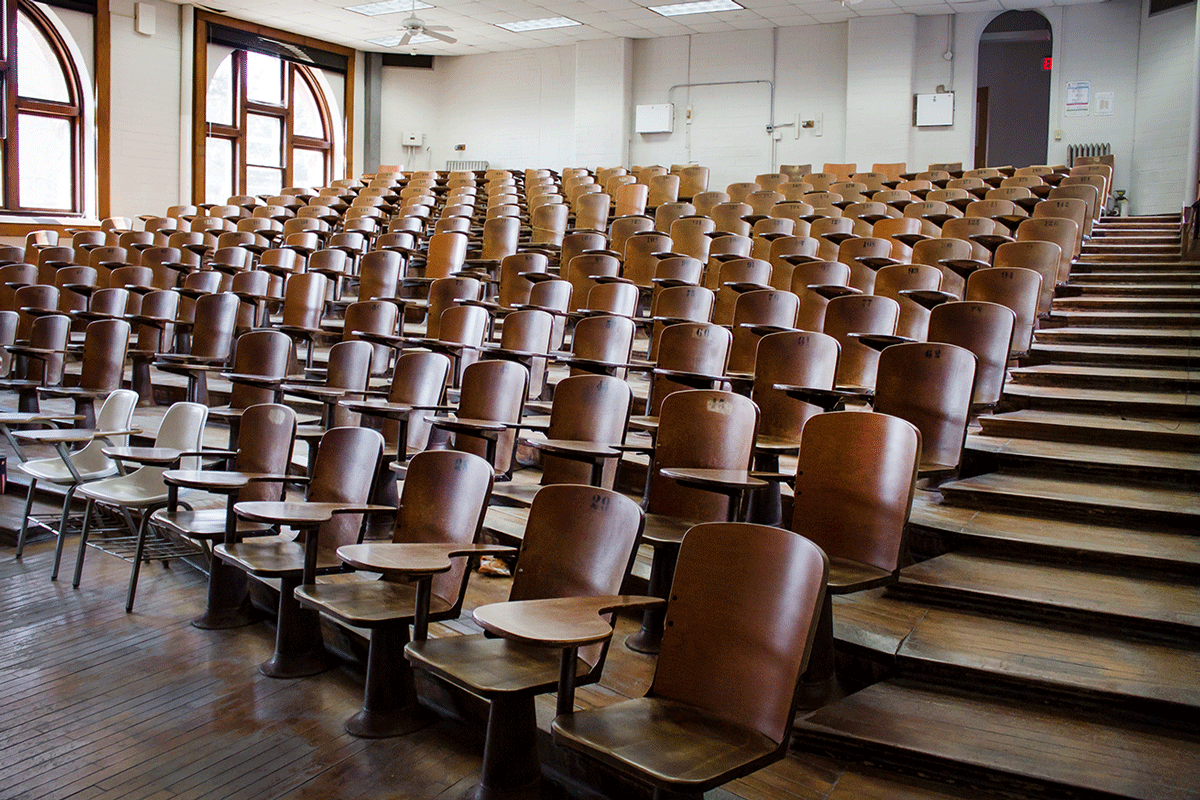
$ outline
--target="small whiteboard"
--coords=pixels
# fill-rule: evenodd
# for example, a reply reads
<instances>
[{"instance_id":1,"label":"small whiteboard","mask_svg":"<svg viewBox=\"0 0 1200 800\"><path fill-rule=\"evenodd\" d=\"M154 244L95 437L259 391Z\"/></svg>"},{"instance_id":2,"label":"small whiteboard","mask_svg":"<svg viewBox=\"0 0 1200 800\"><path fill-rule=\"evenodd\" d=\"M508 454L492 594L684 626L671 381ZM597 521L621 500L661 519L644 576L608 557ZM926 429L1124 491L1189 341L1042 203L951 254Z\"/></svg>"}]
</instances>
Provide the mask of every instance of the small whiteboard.
<instances>
[{"instance_id":1,"label":"small whiteboard","mask_svg":"<svg viewBox=\"0 0 1200 800\"><path fill-rule=\"evenodd\" d=\"M954 110L954 93L936 93L932 94L918 94L914 96L914 126L922 127L933 126L948 126L953 124Z\"/></svg>"},{"instance_id":2,"label":"small whiteboard","mask_svg":"<svg viewBox=\"0 0 1200 800\"><path fill-rule=\"evenodd\" d=\"M655 104L653 105L636 105L635 110L635 132L643 134L654 133L673 133L674 109L674 104Z\"/></svg>"}]
</instances>

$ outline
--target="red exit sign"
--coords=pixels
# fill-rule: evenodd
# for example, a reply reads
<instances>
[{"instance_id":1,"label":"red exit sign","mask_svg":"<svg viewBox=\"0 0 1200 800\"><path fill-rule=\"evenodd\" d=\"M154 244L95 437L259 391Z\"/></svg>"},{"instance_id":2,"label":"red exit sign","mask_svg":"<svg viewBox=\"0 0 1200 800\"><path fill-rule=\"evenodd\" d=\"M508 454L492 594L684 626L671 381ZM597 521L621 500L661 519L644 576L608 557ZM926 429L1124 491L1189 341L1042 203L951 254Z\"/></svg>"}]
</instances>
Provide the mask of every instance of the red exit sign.
<instances>
[{"instance_id":1,"label":"red exit sign","mask_svg":"<svg viewBox=\"0 0 1200 800\"><path fill-rule=\"evenodd\" d=\"M1052 71L1052 57L1044 57L1042 67L1043 71Z\"/></svg>"}]
</instances>

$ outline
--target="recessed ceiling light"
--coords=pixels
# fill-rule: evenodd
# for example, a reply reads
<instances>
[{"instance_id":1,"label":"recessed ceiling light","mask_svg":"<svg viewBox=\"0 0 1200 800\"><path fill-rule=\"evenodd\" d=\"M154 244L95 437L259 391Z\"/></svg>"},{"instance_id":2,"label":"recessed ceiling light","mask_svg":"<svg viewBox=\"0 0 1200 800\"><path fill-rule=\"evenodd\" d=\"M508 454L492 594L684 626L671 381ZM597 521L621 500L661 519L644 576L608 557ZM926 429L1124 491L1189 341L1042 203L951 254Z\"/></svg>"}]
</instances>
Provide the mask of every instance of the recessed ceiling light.
<instances>
[{"instance_id":1,"label":"recessed ceiling light","mask_svg":"<svg viewBox=\"0 0 1200 800\"><path fill-rule=\"evenodd\" d=\"M733 0L700 0L696 2L679 3L648 7L648 10L668 17L704 13L712 13L726 11L742 10L745 8Z\"/></svg>"},{"instance_id":2,"label":"recessed ceiling light","mask_svg":"<svg viewBox=\"0 0 1200 800\"><path fill-rule=\"evenodd\" d=\"M500 24L496 26L512 32L524 32L566 27L581 25L581 23L564 17L547 18L521 21Z\"/></svg>"},{"instance_id":3,"label":"recessed ceiling light","mask_svg":"<svg viewBox=\"0 0 1200 800\"><path fill-rule=\"evenodd\" d=\"M408 12L425 9L432 8L432 5L417 0L414 7L413 0L382 0L375 2L344 7L345 10L368 16L377 16L386 14Z\"/></svg>"}]
</instances>

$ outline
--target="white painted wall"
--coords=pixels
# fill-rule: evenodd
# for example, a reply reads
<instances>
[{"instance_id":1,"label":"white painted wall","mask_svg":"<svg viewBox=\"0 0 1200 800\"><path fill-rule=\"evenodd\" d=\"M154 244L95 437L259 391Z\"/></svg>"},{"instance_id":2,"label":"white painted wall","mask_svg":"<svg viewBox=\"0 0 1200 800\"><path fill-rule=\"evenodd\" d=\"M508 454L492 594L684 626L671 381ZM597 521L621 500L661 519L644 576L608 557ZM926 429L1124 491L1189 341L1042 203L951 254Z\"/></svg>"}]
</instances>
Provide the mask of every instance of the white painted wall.
<instances>
[{"instance_id":1,"label":"white painted wall","mask_svg":"<svg viewBox=\"0 0 1200 800\"><path fill-rule=\"evenodd\" d=\"M975 60L979 34L998 11L955 15L952 61L945 61L948 17L883 16L829 24L654 39L593 41L571 46L436 59L434 70L384 69L382 161L438 169L449 159L485 160L506 167L703 162L713 168L713 187L748 177L783 163L811 163L904 160L916 168L938 160L971 163L974 137ZM1141 0L1113 0L1044 10L1054 30L1055 49L1049 159L1065 161L1067 144L1082 141L1111 141L1118 158L1116 187L1128 189L1138 213L1178 211L1182 189L1187 113L1193 102L1190 73L1194 5L1146 19ZM187 93L180 88L182 27L174 4L159 2L158 32L150 38L133 32L133 0L112 1L113 85L112 214L135 215L180 201L180 115ZM1061 118L1061 89L1068 80L1090 80L1093 90L1115 93L1115 113L1109 117ZM910 122L912 93L934 91L939 84L956 91L955 124L945 128L913 129ZM637 135L632 132L633 105L674 101L677 125L673 134ZM770 114L768 84L756 83L674 89L679 84L736 81L768 81L775 77L775 120L778 125L819 118L821 130L784 127L775 143L765 130ZM427 134L423 148L405 153L399 135L411 129ZM874 50L872 60L847 54ZM361 154L361 117L355 150Z\"/></svg>"},{"instance_id":2,"label":"white painted wall","mask_svg":"<svg viewBox=\"0 0 1200 800\"><path fill-rule=\"evenodd\" d=\"M1192 81L1196 3L1147 18L1142 24L1139 57L1136 67L1136 114L1133 126L1137 146L1133 154L1129 179L1130 213L1157 213L1178 211L1185 191L1186 149L1195 143L1188 141L1192 107L1186 102ZM1118 181L1115 187L1124 188Z\"/></svg>"},{"instance_id":3,"label":"white painted wall","mask_svg":"<svg viewBox=\"0 0 1200 800\"><path fill-rule=\"evenodd\" d=\"M111 177L111 215L136 217L140 214L162 210L180 202L179 118L182 100L180 86L181 39L178 7L172 3L156 2L157 30L152 37L134 32L134 0L113 0L110 6L112 54L111 129L110 173Z\"/></svg>"}]
</instances>

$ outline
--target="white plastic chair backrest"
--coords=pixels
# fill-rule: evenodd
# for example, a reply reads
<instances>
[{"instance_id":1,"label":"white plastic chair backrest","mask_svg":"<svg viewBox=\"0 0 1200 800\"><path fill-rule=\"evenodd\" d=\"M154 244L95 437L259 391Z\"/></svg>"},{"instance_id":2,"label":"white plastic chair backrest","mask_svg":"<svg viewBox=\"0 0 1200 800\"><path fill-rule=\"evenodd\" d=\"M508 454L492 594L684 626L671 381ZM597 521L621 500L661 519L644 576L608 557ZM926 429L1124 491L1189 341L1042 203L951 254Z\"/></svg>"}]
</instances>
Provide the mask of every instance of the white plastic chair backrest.
<instances>
[{"instance_id":1,"label":"white plastic chair backrest","mask_svg":"<svg viewBox=\"0 0 1200 800\"><path fill-rule=\"evenodd\" d=\"M128 430L131 426L138 398L137 393L130 390L118 389L111 392L102 405L96 417L96 431ZM94 439L70 457L77 470L82 474L112 471L116 470L116 464L101 452L103 448L115 446L127 446L128 435L104 439Z\"/></svg>"},{"instance_id":2,"label":"white plastic chair backrest","mask_svg":"<svg viewBox=\"0 0 1200 800\"><path fill-rule=\"evenodd\" d=\"M200 449L209 408L203 404L188 402L177 402L169 408L163 418L154 446L158 448L168 448L186 451L196 451ZM165 493L166 489L162 476L167 469L199 470L201 461L199 456L183 458L177 466L144 466L127 476L127 480L149 495Z\"/></svg>"}]
</instances>

